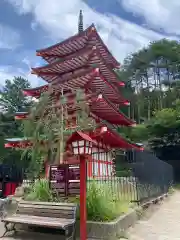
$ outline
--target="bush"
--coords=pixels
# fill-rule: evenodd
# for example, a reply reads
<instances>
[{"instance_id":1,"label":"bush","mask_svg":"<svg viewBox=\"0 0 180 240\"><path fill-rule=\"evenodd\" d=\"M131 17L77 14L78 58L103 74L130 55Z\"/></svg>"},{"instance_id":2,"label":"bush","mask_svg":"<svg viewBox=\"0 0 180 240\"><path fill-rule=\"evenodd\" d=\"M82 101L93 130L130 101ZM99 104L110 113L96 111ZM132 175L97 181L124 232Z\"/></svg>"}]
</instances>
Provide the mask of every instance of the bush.
<instances>
[{"instance_id":1,"label":"bush","mask_svg":"<svg viewBox=\"0 0 180 240\"><path fill-rule=\"evenodd\" d=\"M28 192L30 192L25 196L25 200L30 201L39 201L50 202L57 201L57 196L53 196L55 195L51 189L50 189L49 185L49 181L45 179L39 179L41 180L36 180L35 182L30 188Z\"/></svg>"},{"instance_id":2,"label":"bush","mask_svg":"<svg viewBox=\"0 0 180 240\"><path fill-rule=\"evenodd\" d=\"M92 181L87 187L87 195L86 199L87 207L87 218L88 220L97 221L110 221L114 219L120 215L128 211L129 207L129 202L127 201L119 200L119 199L116 193L112 192L111 186L107 184L99 184L94 181ZM36 180L36 181L29 190L29 192L25 198L25 200L33 201L37 201L56 202L61 200L58 197L54 195L54 192L50 189L48 180L42 179L40 180ZM77 197L71 197L65 200L68 202L70 202L77 203L79 206L79 196ZM77 217L79 220L79 207L78 209Z\"/></svg>"},{"instance_id":3,"label":"bush","mask_svg":"<svg viewBox=\"0 0 180 240\"><path fill-rule=\"evenodd\" d=\"M98 185L96 182L92 182L88 187L87 192L87 216L88 220L99 221L109 221L114 219L123 213L124 213L128 210L129 204L129 203L124 201L120 201L116 193L113 193L110 187L106 184L102 184Z\"/></svg>"}]
</instances>

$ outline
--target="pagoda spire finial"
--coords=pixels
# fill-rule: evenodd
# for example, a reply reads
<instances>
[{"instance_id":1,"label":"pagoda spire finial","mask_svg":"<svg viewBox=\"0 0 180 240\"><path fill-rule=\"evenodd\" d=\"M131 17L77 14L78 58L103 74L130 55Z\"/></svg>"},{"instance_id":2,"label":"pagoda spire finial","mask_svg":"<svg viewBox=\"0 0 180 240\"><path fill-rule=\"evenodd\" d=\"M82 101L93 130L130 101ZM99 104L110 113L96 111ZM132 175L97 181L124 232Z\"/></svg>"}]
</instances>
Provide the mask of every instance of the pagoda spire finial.
<instances>
[{"instance_id":1,"label":"pagoda spire finial","mask_svg":"<svg viewBox=\"0 0 180 240\"><path fill-rule=\"evenodd\" d=\"M79 17L78 27L78 31L79 33L83 32L83 17L82 10L80 10Z\"/></svg>"}]
</instances>

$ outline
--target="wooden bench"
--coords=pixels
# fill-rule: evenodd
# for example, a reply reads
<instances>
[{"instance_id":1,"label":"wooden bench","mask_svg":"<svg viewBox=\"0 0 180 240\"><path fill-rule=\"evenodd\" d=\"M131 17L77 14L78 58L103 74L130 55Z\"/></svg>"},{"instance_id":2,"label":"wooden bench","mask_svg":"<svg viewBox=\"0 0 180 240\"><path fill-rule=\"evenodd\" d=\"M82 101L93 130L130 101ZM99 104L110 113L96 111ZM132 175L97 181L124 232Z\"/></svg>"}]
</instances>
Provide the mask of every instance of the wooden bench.
<instances>
[{"instance_id":1,"label":"wooden bench","mask_svg":"<svg viewBox=\"0 0 180 240\"><path fill-rule=\"evenodd\" d=\"M45 227L50 228L59 229L63 230L65 235L65 239L75 239L76 215L77 205L69 203L57 203L41 202L37 202L21 201L18 205L16 212L16 213L11 216L7 216L1 220L5 223L5 228L6 230L2 237L4 237L5 236L7 232L12 231L16 232L17 230L15 227L16 224L26 224L27 226L38 227ZM11 225L10 227L8 226Z\"/></svg>"}]
</instances>

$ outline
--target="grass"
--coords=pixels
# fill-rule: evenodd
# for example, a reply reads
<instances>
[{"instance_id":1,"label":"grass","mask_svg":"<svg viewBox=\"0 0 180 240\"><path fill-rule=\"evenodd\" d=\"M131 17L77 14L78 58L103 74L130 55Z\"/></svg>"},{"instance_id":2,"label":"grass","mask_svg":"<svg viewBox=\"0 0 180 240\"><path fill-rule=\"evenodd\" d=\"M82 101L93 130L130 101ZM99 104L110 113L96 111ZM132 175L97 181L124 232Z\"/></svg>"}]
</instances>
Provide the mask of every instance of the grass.
<instances>
[{"instance_id":1,"label":"grass","mask_svg":"<svg viewBox=\"0 0 180 240\"><path fill-rule=\"evenodd\" d=\"M180 183L175 183L177 184L174 184L173 188L174 186L174 189L179 190L180 190Z\"/></svg>"}]
</instances>

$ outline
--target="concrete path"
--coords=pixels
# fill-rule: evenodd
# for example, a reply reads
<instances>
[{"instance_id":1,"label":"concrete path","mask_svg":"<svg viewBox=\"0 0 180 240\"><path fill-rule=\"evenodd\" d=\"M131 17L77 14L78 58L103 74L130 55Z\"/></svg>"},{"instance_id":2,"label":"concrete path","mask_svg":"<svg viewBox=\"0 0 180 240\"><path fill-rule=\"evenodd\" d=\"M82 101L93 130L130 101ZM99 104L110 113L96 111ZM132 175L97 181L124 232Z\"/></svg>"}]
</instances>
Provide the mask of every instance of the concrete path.
<instances>
[{"instance_id":1,"label":"concrete path","mask_svg":"<svg viewBox=\"0 0 180 240\"><path fill-rule=\"evenodd\" d=\"M129 230L128 239L131 240L180 240L180 191L177 191L159 207L155 210L153 214L151 214L150 218L146 218L139 221L134 227Z\"/></svg>"}]
</instances>

